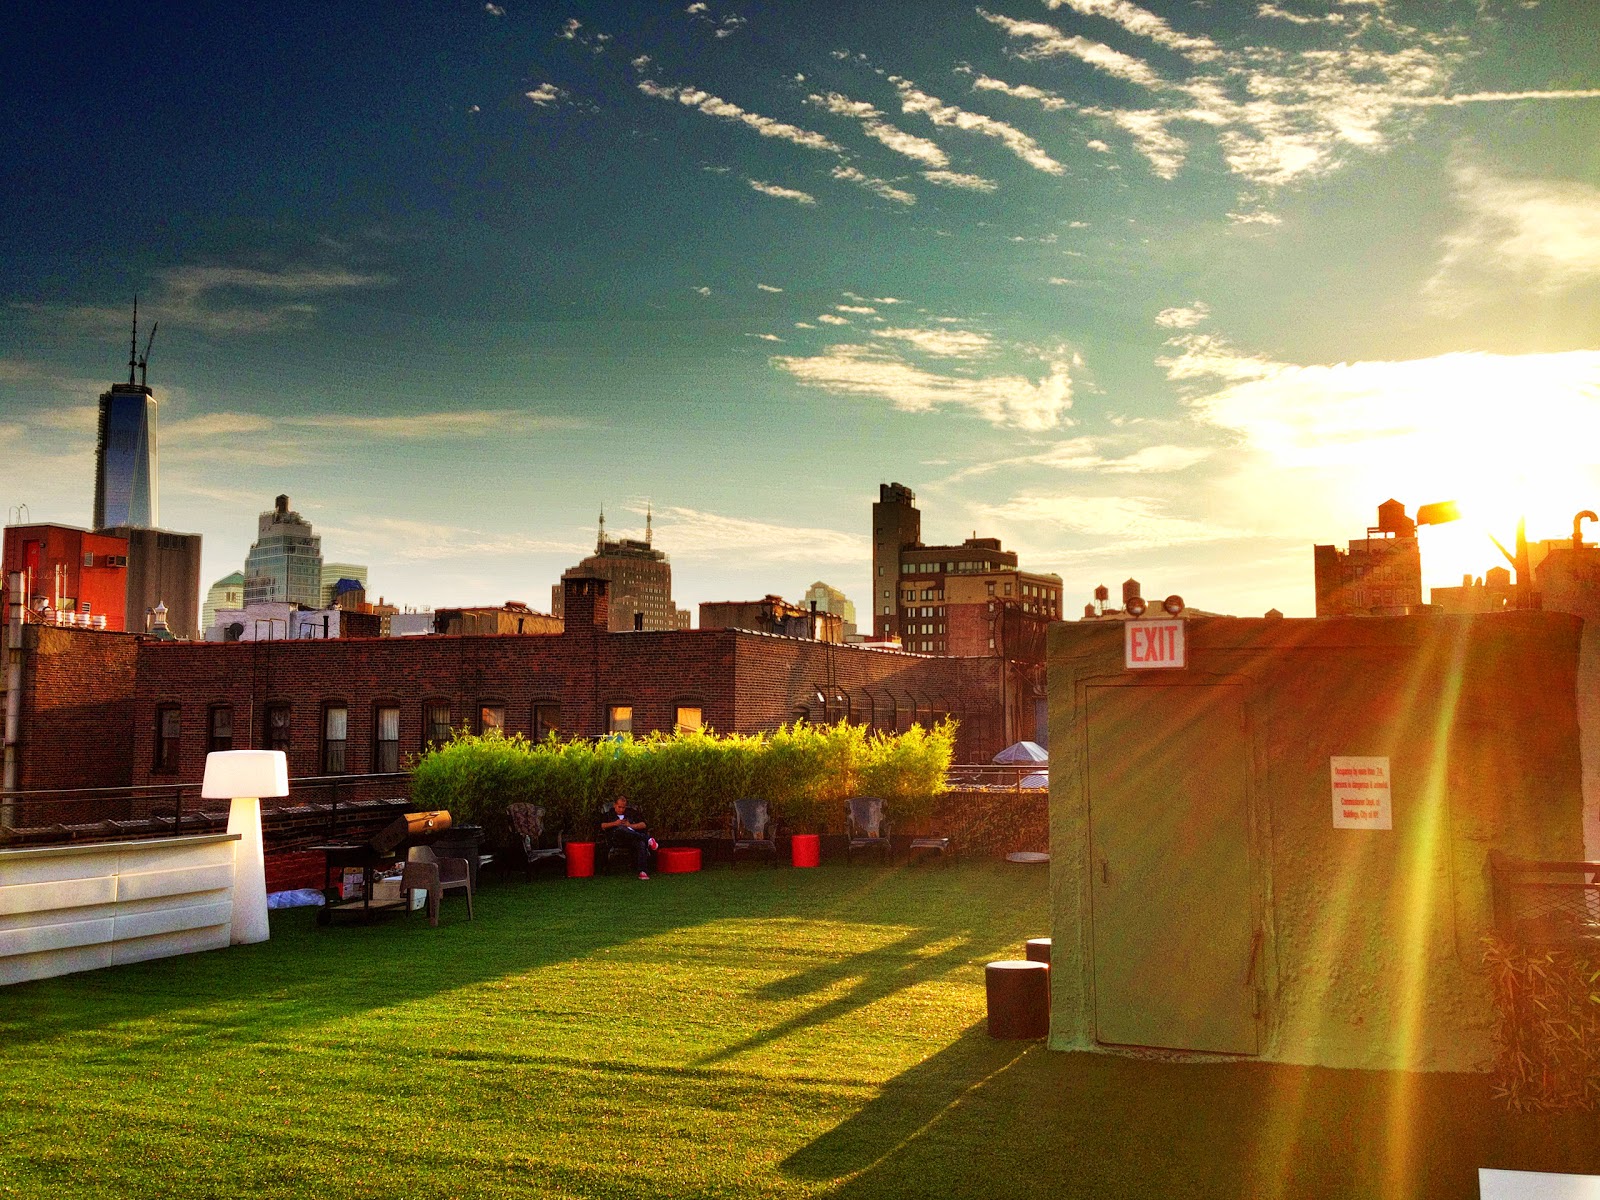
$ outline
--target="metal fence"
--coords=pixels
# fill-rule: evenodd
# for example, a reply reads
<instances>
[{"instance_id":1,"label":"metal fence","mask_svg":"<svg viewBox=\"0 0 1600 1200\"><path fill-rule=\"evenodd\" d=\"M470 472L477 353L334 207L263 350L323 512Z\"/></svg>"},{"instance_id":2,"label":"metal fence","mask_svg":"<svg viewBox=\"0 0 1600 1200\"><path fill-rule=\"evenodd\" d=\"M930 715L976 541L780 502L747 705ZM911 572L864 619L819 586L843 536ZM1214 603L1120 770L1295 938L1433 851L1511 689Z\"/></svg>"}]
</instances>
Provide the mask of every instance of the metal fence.
<instances>
[{"instance_id":1,"label":"metal fence","mask_svg":"<svg viewBox=\"0 0 1600 1200\"><path fill-rule=\"evenodd\" d=\"M1507 939L1527 946L1561 946L1584 945L1600 949L1600 862L1572 861L1540 861L1513 859L1496 851L1489 854L1496 930Z\"/></svg>"},{"instance_id":2,"label":"metal fence","mask_svg":"<svg viewBox=\"0 0 1600 1200\"><path fill-rule=\"evenodd\" d=\"M949 787L956 791L1022 790L1022 780L1031 775L1047 773L1048 763L1041 762L1029 764L953 764L948 768L946 779Z\"/></svg>"},{"instance_id":3,"label":"metal fence","mask_svg":"<svg viewBox=\"0 0 1600 1200\"><path fill-rule=\"evenodd\" d=\"M217 831L227 827L228 801L201 798L199 782L155 786L0 792L0 847L55 845L66 843L135 839ZM307 777L291 780L289 796L262 799L264 837L270 848L281 849L379 825L409 807L410 774L404 773Z\"/></svg>"}]
</instances>

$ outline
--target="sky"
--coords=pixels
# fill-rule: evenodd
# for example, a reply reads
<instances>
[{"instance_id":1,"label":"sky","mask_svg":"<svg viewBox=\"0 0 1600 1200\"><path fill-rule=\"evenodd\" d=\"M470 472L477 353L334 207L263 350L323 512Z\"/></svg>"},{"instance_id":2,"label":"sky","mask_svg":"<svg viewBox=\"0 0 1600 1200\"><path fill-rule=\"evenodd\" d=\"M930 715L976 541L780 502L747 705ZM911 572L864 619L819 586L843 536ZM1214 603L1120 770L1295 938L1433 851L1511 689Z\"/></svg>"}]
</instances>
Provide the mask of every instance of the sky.
<instances>
[{"instance_id":1,"label":"sky","mask_svg":"<svg viewBox=\"0 0 1600 1200\"><path fill-rule=\"evenodd\" d=\"M642 536L647 507L681 606L836 585L869 614L870 505L890 480L916 491L928 544L998 536L1027 569L1061 574L1066 614L1126 578L1214 613L1312 615L1312 545L1361 538L1383 500L1460 502L1462 521L1421 531L1425 586L1504 564L1490 539L1568 537L1576 511L1600 507L1600 12L1592 0L1147 0L988 0L972 3L459 3L32 5L8 15L0 103L0 503L13 519L90 524L97 395L126 374L131 306L159 324L147 375L160 400L160 524L204 535L203 585L241 567L261 514L283 492L320 533L326 560L369 564L369 593L409 607L520 600L544 610L559 572L592 550L601 508L611 535Z\"/></svg>"}]
</instances>

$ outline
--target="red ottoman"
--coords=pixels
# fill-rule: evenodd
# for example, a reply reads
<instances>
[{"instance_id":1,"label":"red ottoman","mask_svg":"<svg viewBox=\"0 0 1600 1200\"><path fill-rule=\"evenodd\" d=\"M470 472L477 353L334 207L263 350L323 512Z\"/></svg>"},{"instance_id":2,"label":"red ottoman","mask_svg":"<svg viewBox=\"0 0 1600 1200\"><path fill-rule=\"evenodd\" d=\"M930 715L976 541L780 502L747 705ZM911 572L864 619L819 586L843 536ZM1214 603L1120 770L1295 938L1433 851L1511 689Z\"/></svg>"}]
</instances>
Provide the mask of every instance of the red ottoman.
<instances>
[{"instance_id":1,"label":"red ottoman","mask_svg":"<svg viewBox=\"0 0 1600 1200\"><path fill-rule=\"evenodd\" d=\"M672 847L662 847L656 853L657 871L662 874L699 872L701 868L702 854L700 848Z\"/></svg>"}]
</instances>

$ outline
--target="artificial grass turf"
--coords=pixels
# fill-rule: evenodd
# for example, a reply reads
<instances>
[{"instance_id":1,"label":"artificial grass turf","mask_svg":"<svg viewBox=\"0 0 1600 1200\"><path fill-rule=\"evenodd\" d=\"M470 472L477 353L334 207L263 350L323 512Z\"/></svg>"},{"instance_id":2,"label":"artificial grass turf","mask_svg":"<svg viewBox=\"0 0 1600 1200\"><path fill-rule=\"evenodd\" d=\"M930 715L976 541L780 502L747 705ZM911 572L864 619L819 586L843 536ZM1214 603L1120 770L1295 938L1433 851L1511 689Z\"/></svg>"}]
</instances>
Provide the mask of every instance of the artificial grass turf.
<instances>
[{"instance_id":1,"label":"artificial grass turf","mask_svg":"<svg viewBox=\"0 0 1600 1200\"><path fill-rule=\"evenodd\" d=\"M1600 1172L1595 1116L1510 1119L1491 1102L1483 1078L1316 1071L1251 1063L1168 1063L1046 1051L1037 1043L993 1042L983 1034L983 962L1020 955L1023 939L1048 931L1044 874L1036 869L974 863L951 869L724 869L683 876L499 882L479 892L477 921L452 899L436 931L418 915L361 927L317 928L310 909L274 913L270 943L6 988L0 1004L0 1194L76 1196L812 1196L1473 1195L1476 1166Z\"/></svg>"}]
</instances>

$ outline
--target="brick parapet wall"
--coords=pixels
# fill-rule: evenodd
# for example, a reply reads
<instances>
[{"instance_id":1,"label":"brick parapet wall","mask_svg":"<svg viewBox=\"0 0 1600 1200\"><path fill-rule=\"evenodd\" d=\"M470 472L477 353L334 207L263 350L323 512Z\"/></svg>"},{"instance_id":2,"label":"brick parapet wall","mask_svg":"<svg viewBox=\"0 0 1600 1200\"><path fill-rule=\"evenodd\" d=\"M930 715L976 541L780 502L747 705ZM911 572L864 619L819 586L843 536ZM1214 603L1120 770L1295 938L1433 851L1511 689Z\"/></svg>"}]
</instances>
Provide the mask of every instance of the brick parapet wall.
<instances>
[{"instance_id":1,"label":"brick parapet wall","mask_svg":"<svg viewBox=\"0 0 1600 1200\"><path fill-rule=\"evenodd\" d=\"M132 781L135 664L141 639L134 635L32 624L26 628L18 784L19 790L129 785Z\"/></svg>"},{"instance_id":2,"label":"brick parapet wall","mask_svg":"<svg viewBox=\"0 0 1600 1200\"><path fill-rule=\"evenodd\" d=\"M559 636L438 636L410 639L355 639L237 643L141 643L137 657L136 698L131 701L133 784L198 778L205 754L209 711L218 704L233 707L234 748L260 747L265 706L275 702L291 705L289 771L292 778L320 774L323 713L331 702L349 707L346 769L352 773L373 770L375 709L392 704L400 709L400 751L406 756L422 749L424 704L447 700L454 727L475 724L480 702L504 706L507 732L532 736L535 704L560 704L563 733L593 736L607 731L607 708L615 703L632 706L634 734L673 729L679 704L700 707L706 724L720 733L773 730L805 710L812 721L824 717L814 699L817 689L848 695L851 719L888 728L892 700L894 729L947 712L963 721L959 759L999 748L999 662L987 659L942 659L727 630L627 633L577 632L571 622ZM167 703L180 707L181 738L177 770L165 775L152 773L156 710ZM828 716L843 716L835 704Z\"/></svg>"}]
</instances>

